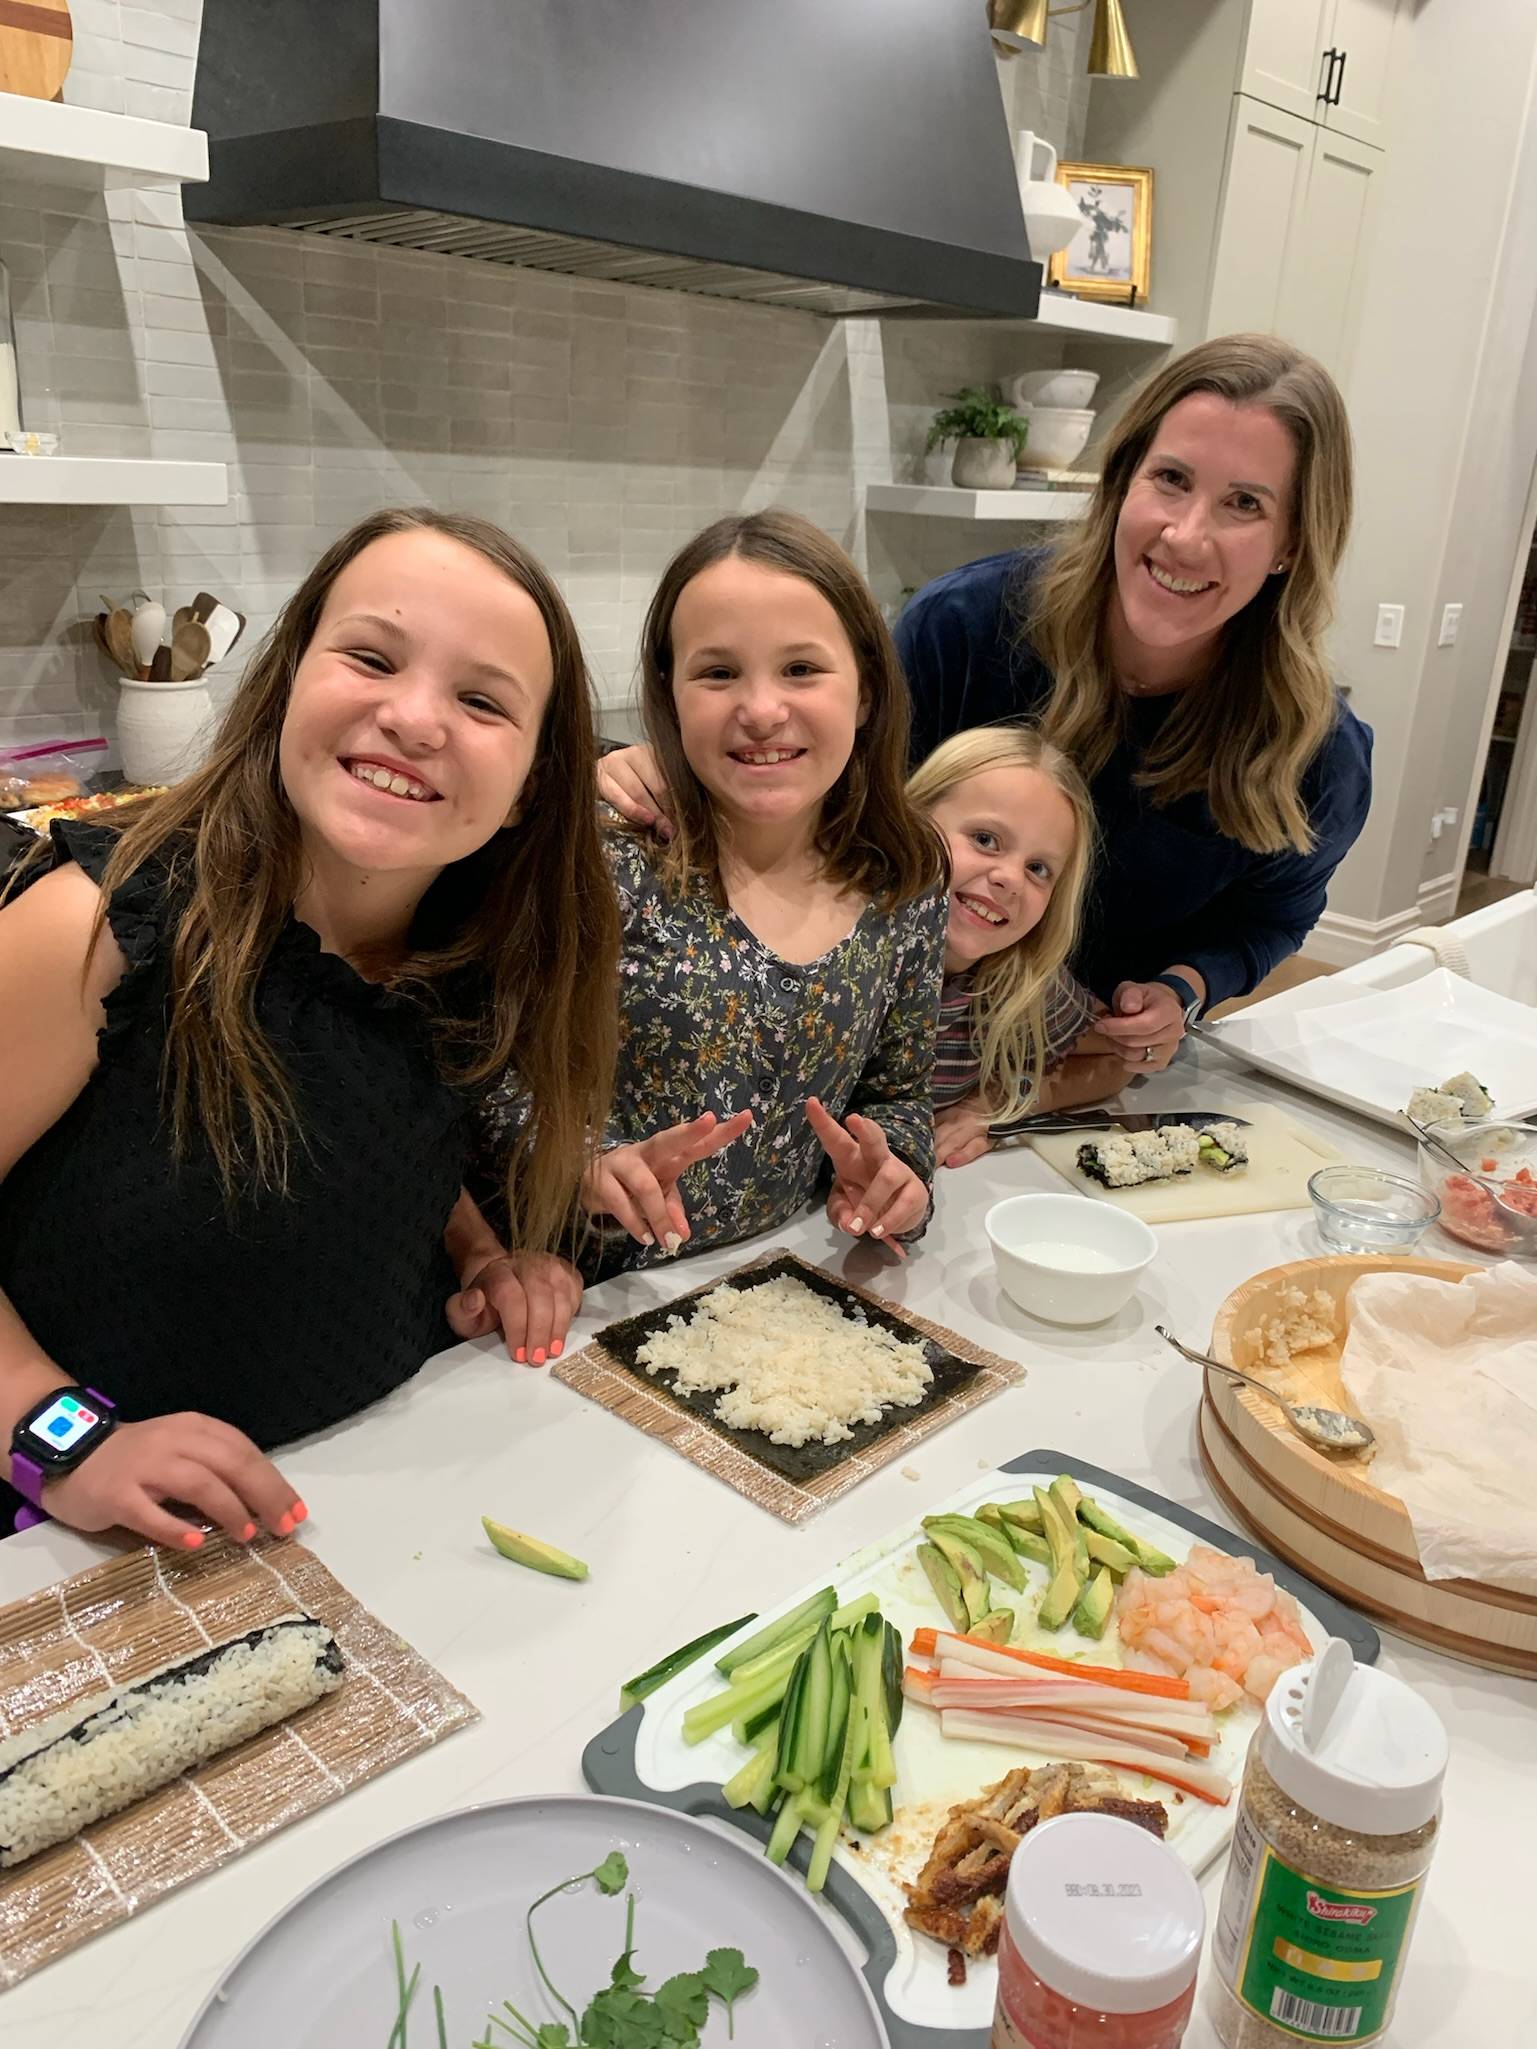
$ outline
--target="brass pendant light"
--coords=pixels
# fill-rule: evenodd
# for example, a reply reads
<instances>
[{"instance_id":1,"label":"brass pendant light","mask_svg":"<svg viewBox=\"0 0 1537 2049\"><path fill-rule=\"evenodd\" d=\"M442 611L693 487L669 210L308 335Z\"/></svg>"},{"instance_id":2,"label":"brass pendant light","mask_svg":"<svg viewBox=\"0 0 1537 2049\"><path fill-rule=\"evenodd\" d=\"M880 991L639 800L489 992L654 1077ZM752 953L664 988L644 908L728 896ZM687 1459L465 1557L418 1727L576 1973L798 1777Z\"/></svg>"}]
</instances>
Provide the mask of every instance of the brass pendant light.
<instances>
[{"instance_id":1,"label":"brass pendant light","mask_svg":"<svg viewBox=\"0 0 1537 2049\"><path fill-rule=\"evenodd\" d=\"M1052 9L1046 0L988 0L988 21L998 55L1012 58L1028 47L1039 51L1045 48L1049 20L1085 11L1091 0L1079 0L1077 5ZM1136 78L1139 74L1122 7L1122 0L1093 0L1094 10L1087 70L1090 76Z\"/></svg>"}]
</instances>

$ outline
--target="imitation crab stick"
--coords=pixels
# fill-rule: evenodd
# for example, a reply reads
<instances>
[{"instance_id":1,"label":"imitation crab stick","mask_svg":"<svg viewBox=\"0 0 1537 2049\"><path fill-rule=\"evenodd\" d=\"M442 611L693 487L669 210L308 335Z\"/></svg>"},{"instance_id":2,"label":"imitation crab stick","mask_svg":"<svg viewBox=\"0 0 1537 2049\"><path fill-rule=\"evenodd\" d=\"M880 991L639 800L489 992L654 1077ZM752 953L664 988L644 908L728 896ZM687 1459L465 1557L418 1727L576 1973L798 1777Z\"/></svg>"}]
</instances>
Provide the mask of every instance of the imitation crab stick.
<instances>
[{"instance_id":1,"label":"imitation crab stick","mask_svg":"<svg viewBox=\"0 0 1537 2049\"><path fill-rule=\"evenodd\" d=\"M949 1708L940 1714L943 1735L988 1741L1031 1750L1052 1758L1073 1758L1131 1769L1184 1790L1216 1806L1226 1805L1231 1798L1232 1785L1221 1773L1192 1759L1174 1760L1133 1742L1034 1717L1011 1715L1003 1711L979 1712Z\"/></svg>"},{"instance_id":2,"label":"imitation crab stick","mask_svg":"<svg viewBox=\"0 0 1537 2049\"><path fill-rule=\"evenodd\" d=\"M1011 1670L1007 1660L1125 1690L1172 1700L1187 1700L1191 1697L1187 1680L1174 1677L1064 1659L926 1627L914 1631L911 1647L913 1655L930 1658L955 1657L982 1670L995 1672Z\"/></svg>"},{"instance_id":3,"label":"imitation crab stick","mask_svg":"<svg viewBox=\"0 0 1537 2049\"><path fill-rule=\"evenodd\" d=\"M1054 1722L1069 1721L1084 1728L1168 1747L1166 1755L1208 1757L1217 1733L1209 1716L1193 1704L1147 1702L1092 1685L1048 1681L1038 1690L1010 1679L954 1679L910 1665L903 1676L906 1695L936 1709L1034 1717L1043 1716Z\"/></svg>"}]
</instances>

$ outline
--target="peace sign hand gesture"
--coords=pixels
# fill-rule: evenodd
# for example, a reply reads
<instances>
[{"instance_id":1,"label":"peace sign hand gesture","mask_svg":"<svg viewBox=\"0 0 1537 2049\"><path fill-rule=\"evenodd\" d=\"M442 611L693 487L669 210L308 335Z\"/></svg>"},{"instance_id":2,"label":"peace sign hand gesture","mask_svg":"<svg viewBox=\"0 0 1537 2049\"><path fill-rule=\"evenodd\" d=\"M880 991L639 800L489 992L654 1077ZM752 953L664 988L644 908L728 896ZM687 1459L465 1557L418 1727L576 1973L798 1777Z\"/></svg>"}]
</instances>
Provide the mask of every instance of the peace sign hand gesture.
<instances>
[{"instance_id":1,"label":"peace sign hand gesture","mask_svg":"<svg viewBox=\"0 0 1537 2049\"><path fill-rule=\"evenodd\" d=\"M691 1234L677 1184L685 1169L713 1156L746 1132L754 1120L747 1109L722 1122L712 1112L664 1130L634 1144L617 1147L602 1154L587 1171L582 1184L581 1204L589 1214L611 1216L642 1245L660 1243L674 1253Z\"/></svg>"},{"instance_id":2,"label":"peace sign hand gesture","mask_svg":"<svg viewBox=\"0 0 1537 2049\"><path fill-rule=\"evenodd\" d=\"M856 1237L868 1235L886 1243L902 1258L907 1256L896 1235L914 1228L927 1214L930 1193L919 1175L892 1153L883 1128L873 1120L851 1113L840 1126L816 1097L807 1100L807 1118L833 1165L835 1178L827 1203L827 1214L834 1227Z\"/></svg>"}]
</instances>

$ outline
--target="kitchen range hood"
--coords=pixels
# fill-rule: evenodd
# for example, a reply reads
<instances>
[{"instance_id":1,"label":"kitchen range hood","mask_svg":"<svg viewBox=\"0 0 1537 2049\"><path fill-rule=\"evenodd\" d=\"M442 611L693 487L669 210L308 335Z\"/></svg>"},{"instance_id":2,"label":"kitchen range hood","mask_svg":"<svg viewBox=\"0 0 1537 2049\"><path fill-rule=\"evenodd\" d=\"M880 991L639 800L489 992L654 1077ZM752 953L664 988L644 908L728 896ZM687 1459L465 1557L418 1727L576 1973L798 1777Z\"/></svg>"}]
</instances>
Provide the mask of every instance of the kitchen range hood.
<instances>
[{"instance_id":1,"label":"kitchen range hood","mask_svg":"<svg viewBox=\"0 0 1537 2049\"><path fill-rule=\"evenodd\" d=\"M982 0L205 0L192 121L209 134L210 180L182 188L188 222L263 225L819 312L1034 317L1042 269L1031 260Z\"/></svg>"}]
</instances>

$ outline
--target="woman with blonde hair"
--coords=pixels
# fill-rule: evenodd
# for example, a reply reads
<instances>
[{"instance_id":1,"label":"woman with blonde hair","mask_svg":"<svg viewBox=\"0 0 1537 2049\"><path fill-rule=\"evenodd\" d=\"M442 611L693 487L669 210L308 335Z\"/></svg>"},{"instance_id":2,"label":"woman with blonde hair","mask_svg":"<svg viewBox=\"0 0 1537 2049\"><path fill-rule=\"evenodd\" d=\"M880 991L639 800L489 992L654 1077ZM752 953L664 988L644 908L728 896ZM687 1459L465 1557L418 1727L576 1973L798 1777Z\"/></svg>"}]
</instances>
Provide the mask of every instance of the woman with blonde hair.
<instances>
[{"instance_id":1,"label":"woman with blonde hair","mask_svg":"<svg viewBox=\"0 0 1537 2049\"><path fill-rule=\"evenodd\" d=\"M1248 992L1301 944L1324 908L1328 880L1362 828L1370 796L1370 733L1337 693L1322 651L1353 504L1350 434L1341 396L1323 366L1274 336L1238 335L1206 341L1152 375L1106 437L1099 483L1086 517L1057 548L1000 554L953 571L918 591L895 630L913 697L915 756L966 728L1012 718L1035 722L1081 769L1093 796L1104 854L1075 967L1111 1008L1096 1028L1145 1068L1167 1065L1187 1025L1210 1004Z\"/></svg>"},{"instance_id":2,"label":"woman with blonde hair","mask_svg":"<svg viewBox=\"0 0 1537 2049\"><path fill-rule=\"evenodd\" d=\"M1087 788L1066 754L1032 728L989 726L958 734L943 743L911 777L907 794L944 834L949 854L949 910L932 1094L938 1163L955 1169L984 1154L1023 1113L1095 1100L1120 1088L1127 1072L1119 1049L1092 1030L1100 1005L1068 970L1093 859L1095 819Z\"/></svg>"}]
</instances>

